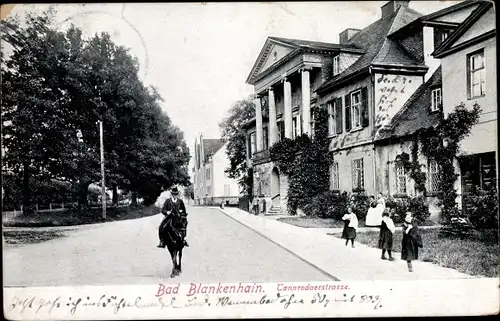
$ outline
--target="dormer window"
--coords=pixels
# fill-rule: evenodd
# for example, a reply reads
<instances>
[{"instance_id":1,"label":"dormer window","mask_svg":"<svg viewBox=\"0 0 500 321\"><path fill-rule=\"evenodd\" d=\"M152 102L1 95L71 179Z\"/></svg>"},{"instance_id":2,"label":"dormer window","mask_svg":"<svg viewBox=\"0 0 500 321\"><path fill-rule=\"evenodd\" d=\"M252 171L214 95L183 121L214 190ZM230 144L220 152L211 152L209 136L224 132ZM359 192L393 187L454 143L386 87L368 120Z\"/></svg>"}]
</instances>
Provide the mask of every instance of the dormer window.
<instances>
[{"instance_id":1,"label":"dormer window","mask_svg":"<svg viewBox=\"0 0 500 321\"><path fill-rule=\"evenodd\" d=\"M447 30L434 28L434 48L437 48L446 40L450 33L450 30Z\"/></svg>"},{"instance_id":2,"label":"dormer window","mask_svg":"<svg viewBox=\"0 0 500 321\"><path fill-rule=\"evenodd\" d=\"M441 88L436 88L431 90L431 112L434 112L439 110L440 106L442 103L442 93Z\"/></svg>"},{"instance_id":3,"label":"dormer window","mask_svg":"<svg viewBox=\"0 0 500 321\"><path fill-rule=\"evenodd\" d=\"M333 57L333 76L335 76L340 73L340 72L339 55Z\"/></svg>"}]
</instances>

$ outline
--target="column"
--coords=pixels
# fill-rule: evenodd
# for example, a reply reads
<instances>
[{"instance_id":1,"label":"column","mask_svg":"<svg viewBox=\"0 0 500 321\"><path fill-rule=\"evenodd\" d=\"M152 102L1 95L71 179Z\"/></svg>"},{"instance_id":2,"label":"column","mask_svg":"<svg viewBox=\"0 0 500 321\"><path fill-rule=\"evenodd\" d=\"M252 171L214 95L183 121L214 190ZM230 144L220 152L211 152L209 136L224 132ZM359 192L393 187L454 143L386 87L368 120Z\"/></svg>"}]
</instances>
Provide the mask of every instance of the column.
<instances>
[{"instance_id":1,"label":"column","mask_svg":"<svg viewBox=\"0 0 500 321\"><path fill-rule=\"evenodd\" d=\"M301 75L302 103L302 117L303 133L304 133L310 136L311 132L310 127L311 120L310 107L310 75L309 70L302 69Z\"/></svg>"},{"instance_id":2,"label":"column","mask_svg":"<svg viewBox=\"0 0 500 321\"><path fill-rule=\"evenodd\" d=\"M291 83L285 78L283 82L284 82L284 120L285 134L285 138L292 138L292 104L291 87Z\"/></svg>"},{"instance_id":3,"label":"column","mask_svg":"<svg viewBox=\"0 0 500 321\"><path fill-rule=\"evenodd\" d=\"M256 151L258 152L263 150L263 134L262 113L262 109L260 97L256 96L255 97L253 101L256 107Z\"/></svg>"},{"instance_id":4,"label":"column","mask_svg":"<svg viewBox=\"0 0 500 321\"><path fill-rule=\"evenodd\" d=\"M269 123L268 127L269 149L277 140L277 127L276 110L274 92L272 87L268 89L269 113Z\"/></svg>"}]
</instances>

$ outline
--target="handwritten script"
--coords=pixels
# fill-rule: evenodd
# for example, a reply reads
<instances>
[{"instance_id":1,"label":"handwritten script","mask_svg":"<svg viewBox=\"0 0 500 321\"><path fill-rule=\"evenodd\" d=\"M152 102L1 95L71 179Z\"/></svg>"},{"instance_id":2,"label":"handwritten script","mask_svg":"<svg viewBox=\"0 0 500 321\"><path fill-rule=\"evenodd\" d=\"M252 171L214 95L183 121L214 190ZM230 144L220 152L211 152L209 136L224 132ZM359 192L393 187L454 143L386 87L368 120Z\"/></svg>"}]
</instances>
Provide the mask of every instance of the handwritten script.
<instances>
[{"instance_id":1,"label":"handwritten script","mask_svg":"<svg viewBox=\"0 0 500 321\"><path fill-rule=\"evenodd\" d=\"M184 309L192 307L203 307L209 309L226 308L238 305L275 306L286 309L292 306L311 306L327 308L340 304L356 305L365 306L374 310L382 308L382 297L378 295L366 294L331 293L317 292L303 293L299 292L293 293L288 292L284 294L279 292L274 294L232 295L211 295L207 294L199 296L188 297L177 295L158 297L154 296L147 298L142 296L128 297L116 295L103 294L99 296L73 297L65 297L59 296L51 298L34 296L22 297L13 297L7 308L9 312L17 312L22 314L28 311L37 314L50 314L56 310L75 315L85 307L85 313L89 313L93 309L110 309L115 315L123 310L146 309Z\"/></svg>"}]
</instances>

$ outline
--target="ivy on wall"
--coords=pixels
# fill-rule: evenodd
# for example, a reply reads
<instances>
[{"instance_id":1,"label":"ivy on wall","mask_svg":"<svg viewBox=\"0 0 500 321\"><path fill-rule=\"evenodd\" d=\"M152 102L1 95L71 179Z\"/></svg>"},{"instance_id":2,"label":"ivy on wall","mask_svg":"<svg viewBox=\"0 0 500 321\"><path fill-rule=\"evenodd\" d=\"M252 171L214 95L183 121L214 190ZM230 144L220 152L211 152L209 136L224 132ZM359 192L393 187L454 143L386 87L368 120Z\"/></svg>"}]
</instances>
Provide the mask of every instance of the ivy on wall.
<instances>
[{"instance_id":1,"label":"ivy on wall","mask_svg":"<svg viewBox=\"0 0 500 321\"><path fill-rule=\"evenodd\" d=\"M459 212L456 201L458 195L454 187L454 185L459 175L455 171L454 160L459 152L459 142L469 135L472 128L478 121L481 110L478 104L474 104L472 110L468 110L463 103L458 106L444 119L442 109L440 109L441 119L438 126L419 130L414 137L411 153L411 157L406 153L400 154L398 158L409 173L410 178L414 179L416 190L426 193L426 174L421 171L421 166L418 161L418 157L419 145L423 155L428 159L433 159L438 163L440 176L439 177L440 187L437 195L442 207L442 215L446 223L459 216Z\"/></svg>"},{"instance_id":2,"label":"ivy on wall","mask_svg":"<svg viewBox=\"0 0 500 321\"><path fill-rule=\"evenodd\" d=\"M333 160L329 151L328 124L328 112L323 108L319 108L314 111L315 126L314 139L310 139L306 134L299 136L294 140L285 138L281 141L274 144L270 150L271 159L278 165L281 173L288 176L289 184L287 199L287 204L289 212L294 214L298 208L303 208L312 201L313 197L329 190L329 184L330 166Z\"/></svg>"}]
</instances>

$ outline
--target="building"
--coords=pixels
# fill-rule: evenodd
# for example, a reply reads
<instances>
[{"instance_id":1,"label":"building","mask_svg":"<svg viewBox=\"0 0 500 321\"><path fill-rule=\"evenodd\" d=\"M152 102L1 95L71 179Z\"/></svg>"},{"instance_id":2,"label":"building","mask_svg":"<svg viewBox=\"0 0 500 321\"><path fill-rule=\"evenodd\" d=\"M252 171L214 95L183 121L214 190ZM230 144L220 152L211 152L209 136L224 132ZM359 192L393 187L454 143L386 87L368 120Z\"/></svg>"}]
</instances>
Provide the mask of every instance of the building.
<instances>
[{"instance_id":1,"label":"building","mask_svg":"<svg viewBox=\"0 0 500 321\"><path fill-rule=\"evenodd\" d=\"M482 2L457 29L434 53L435 58L441 59L443 78L447 79L443 84L443 109L445 117L458 105L463 102L470 109L475 103L479 104L482 110L478 124L472 128L470 135L461 142L460 153L457 157L457 165L460 175L455 185L459 195L458 203L462 204L466 198L462 198L475 187L485 188L496 184L498 178L497 165L498 158L497 143L497 99L496 38L495 12L492 2Z\"/></svg>"},{"instance_id":2,"label":"building","mask_svg":"<svg viewBox=\"0 0 500 321\"><path fill-rule=\"evenodd\" d=\"M193 170L193 179L194 199L195 205L220 205L223 201L225 204L238 205L241 189L238 183L238 180L229 178L225 171L229 166L229 160L226 153L227 149L227 142L221 139L204 139L201 134L195 141L194 145L195 155L195 164Z\"/></svg>"},{"instance_id":3,"label":"building","mask_svg":"<svg viewBox=\"0 0 500 321\"><path fill-rule=\"evenodd\" d=\"M284 211L286 207L287 179L269 159L269 147L283 137L294 138L302 133L312 134L314 123L310 112L315 108L327 108L329 116L330 149L333 153L334 163L331 169L331 189L352 192L362 191L370 195L380 193L393 196L414 195L414 188L406 173L395 167L393 158L403 152L409 153L409 141L419 126L434 126L436 118L432 110L441 96L441 78L440 59L432 54L471 14L483 2L469 0L427 15L422 15L409 7L409 1L389 1L381 7L381 18L362 30L349 28L339 34L339 44L269 37L266 42L246 82L255 88L256 118L247 124L248 144L248 162L254 169L254 194ZM395 126L398 119L406 119L404 127ZM424 115L414 113L419 109L429 111Z\"/></svg>"}]
</instances>

